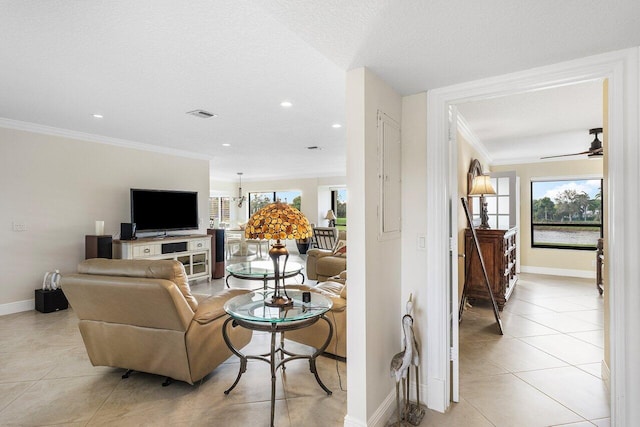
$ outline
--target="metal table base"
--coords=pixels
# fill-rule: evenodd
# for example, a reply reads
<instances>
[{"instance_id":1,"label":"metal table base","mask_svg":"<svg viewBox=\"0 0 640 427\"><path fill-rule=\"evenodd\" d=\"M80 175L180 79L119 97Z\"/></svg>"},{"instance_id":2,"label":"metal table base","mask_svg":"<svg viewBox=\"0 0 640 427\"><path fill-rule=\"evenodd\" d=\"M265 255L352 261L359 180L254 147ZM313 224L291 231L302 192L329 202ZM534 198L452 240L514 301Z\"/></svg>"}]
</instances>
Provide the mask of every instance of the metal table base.
<instances>
[{"instance_id":1,"label":"metal table base","mask_svg":"<svg viewBox=\"0 0 640 427\"><path fill-rule=\"evenodd\" d=\"M230 317L225 321L222 330L224 340L231 351L240 358L240 368L236 379L229 389L223 391L227 395L236 387L242 375L246 371L248 359L260 360L269 363L271 368L271 417L270 426L274 427L275 403L276 373L278 368L286 369L285 364L293 360L302 359L308 359L311 371L320 387L330 396L333 392L323 383L318 374L316 364L316 358L325 351L329 344L333 335L333 325L324 314L308 319L289 323L285 322L276 323L247 321ZM281 341L279 346L276 345L276 334L307 327L312 325L322 318L329 325L329 334L324 344L311 355L297 354L284 349L284 335L281 335ZM271 332L270 352L259 355L245 355L233 346L228 336L227 329L230 322L234 328L238 326L257 331ZM279 353L282 359L278 362L276 357Z\"/></svg>"}]
</instances>

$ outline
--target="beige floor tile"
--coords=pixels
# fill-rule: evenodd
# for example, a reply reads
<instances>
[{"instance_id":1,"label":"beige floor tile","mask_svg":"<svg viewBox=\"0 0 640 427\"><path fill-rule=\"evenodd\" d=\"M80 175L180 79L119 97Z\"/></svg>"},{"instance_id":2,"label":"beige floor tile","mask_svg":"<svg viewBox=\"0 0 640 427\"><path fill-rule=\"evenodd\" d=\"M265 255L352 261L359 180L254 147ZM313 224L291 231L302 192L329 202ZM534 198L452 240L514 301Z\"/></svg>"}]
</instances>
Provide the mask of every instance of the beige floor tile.
<instances>
[{"instance_id":1,"label":"beige floor tile","mask_svg":"<svg viewBox=\"0 0 640 427\"><path fill-rule=\"evenodd\" d=\"M237 404L225 405L221 407L212 406L199 411L193 412L192 417L191 426L200 427L222 426L227 427L268 427L270 424L270 416L271 410L270 401L264 402L256 402L245 404ZM278 427L303 427L299 424L293 424L290 420L290 414L287 401L283 400L278 400L275 404L274 424Z\"/></svg>"},{"instance_id":2,"label":"beige floor tile","mask_svg":"<svg viewBox=\"0 0 640 427\"><path fill-rule=\"evenodd\" d=\"M445 414L427 409L420 427L457 427L461 426L468 427L490 427L494 425L490 422L475 408L463 398L459 403L453 403L449 409Z\"/></svg>"},{"instance_id":3,"label":"beige floor tile","mask_svg":"<svg viewBox=\"0 0 640 427\"><path fill-rule=\"evenodd\" d=\"M109 376L92 376L39 381L32 386L4 409L0 413L3 425L37 426L69 423L86 422L93 416L116 386L120 380L118 376L113 375Z\"/></svg>"},{"instance_id":4,"label":"beige floor tile","mask_svg":"<svg viewBox=\"0 0 640 427\"><path fill-rule=\"evenodd\" d=\"M602 328L600 325L579 319L567 313L540 313L538 314L525 314L523 317L563 333L567 333L587 331L597 330Z\"/></svg>"},{"instance_id":5,"label":"beige floor tile","mask_svg":"<svg viewBox=\"0 0 640 427\"><path fill-rule=\"evenodd\" d=\"M603 310L592 309L588 310L567 312L568 315L574 318L600 326L601 328L604 327L604 315Z\"/></svg>"},{"instance_id":6,"label":"beige floor tile","mask_svg":"<svg viewBox=\"0 0 640 427\"><path fill-rule=\"evenodd\" d=\"M24 382L8 383L0 384L0 411L25 392L29 387L36 382L26 381Z\"/></svg>"},{"instance_id":7,"label":"beige floor tile","mask_svg":"<svg viewBox=\"0 0 640 427\"><path fill-rule=\"evenodd\" d=\"M288 398L287 401L291 426L318 427L342 427L344 424L345 411L343 409L344 402L340 401L334 396L328 396L326 394L315 396Z\"/></svg>"},{"instance_id":8,"label":"beige floor tile","mask_svg":"<svg viewBox=\"0 0 640 427\"><path fill-rule=\"evenodd\" d=\"M555 425L552 427L593 427L593 425L591 422L587 421L583 421L581 422L565 424Z\"/></svg>"},{"instance_id":9,"label":"beige floor tile","mask_svg":"<svg viewBox=\"0 0 640 427\"><path fill-rule=\"evenodd\" d=\"M538 306L551 310L555 312L565 312L572 311L589 310L589 308L579 304L571 302L566 297L562 298L554 297L537 297L528 299L528 303L529 302Z\"/></svg>"},{"instance_id":10,"label":"beige floor tile","mask_svg":"<svg viewBox=\"0 0 640 427\"><path fill-rule=\"evenodd\" d=\"M499 367L509 372L516 372L565 366L567 363L552 356L515 338L510 338L504 337L502 340L467 343L460 350L472 358L484 362L490 362Z\"/></svg>"},{"instance_id":11,"label":"beige floor tile","mask_svg":"<svg viewBox=\"0 0 640 427\"><path fill-rule=\"evenodd\" d=\"M552 313L553 311L547 308L542 307L527 301L517 298L511 298L505 306L503 311L516 314L522 315L531 314L548 313Z\"/></svg>"},{"instance_id":12,"label":"beige floor tile","mask_svg":"<svg viewBox=\"0 0 640 427\"><path fill-rule=\"evenodd\" d=\"M516 373L517 376L560 403L586 419L606 418L611 414L608 402L608 392L603 381L575 367L564 367L562 368L548 369L537 371Z\"/></svg>"},{"instance_id":13,"label":"beige floor tile","mask_svg":"<svg viewBox=\"0 0 640 427\"><path fill-rule=\"evenodd\" d=\"M35 347L30 351L25 351L6 353L0 353L0 383L14 382L19 381L31 381L41 379L51 371L57 367L59 351L52 351L46 348L40 347Z\"/></svg>"},{"instance_id":14,"label":"beige floor tile","mask_svg":"<svg viewBox=\"0 0 640 427\"><path fill-rule=\"evenodd\" d=\"M593 345L564 334L556 335L521 338L519 339L572 365L595 363L600 362L603 358L604 354L603 349Z\"/></svg>"},{"instance_id":15,"label":"beige floor tile","mask_svg":"<svg viewBox=\"0 0 640 427\"><path fill-rule=\"evenodd\" d=\"M567 334L567 335L596 346L604 349L604 333L603 329L598 329L600 330L580 332L571 333Z\"/></svg>"},{"instance_id":16,"label":"beige floor tile","mask_svg":"<svg viewBox=\"0 0 640 427\"><path fill-rule=\"evenodd\" d=\"M594 285L594 291L592 295L586 296L578 296L566 297L566 301L583 306L589 309L593 309L604 310L604 298L597 293Z\"/></svg>"},{"instance_id":17,"label":"beige floor tile","mask_svg":"<svg viewBox=\"0 0 640 427\"><path fill-rule=\"evenodd\" d=\"M610 418L606 418L602 419L590 420L591 422L592 423L598 427L610 427L611 423L610 422Z\"/></svg>"},{"instance_id":18,"label":"beige floor tile","mask_svg":"<svg viewBox=\"0 0 640 427\"><path fill-rule=\"evenodd\" d=\"M599 363L583 364L579 365L575 365L576 368L583 370L583 371L588 373L599 379L603 378L602 377L602 364L601 362Z\"/></svg>"},{"instance_id":19,"label":"beige floor tile","mask_svg":"<svg viewBox=\"0 0 640 427\"><path fill-rule=\"evenodd\" d=\"M523 427L534 426L538 427L573 422L583 421L584 419L512 374L505 374L488 377L482 377L461 385L461 396L496 426L514 426Z\"/></svg>"}]
</instances>

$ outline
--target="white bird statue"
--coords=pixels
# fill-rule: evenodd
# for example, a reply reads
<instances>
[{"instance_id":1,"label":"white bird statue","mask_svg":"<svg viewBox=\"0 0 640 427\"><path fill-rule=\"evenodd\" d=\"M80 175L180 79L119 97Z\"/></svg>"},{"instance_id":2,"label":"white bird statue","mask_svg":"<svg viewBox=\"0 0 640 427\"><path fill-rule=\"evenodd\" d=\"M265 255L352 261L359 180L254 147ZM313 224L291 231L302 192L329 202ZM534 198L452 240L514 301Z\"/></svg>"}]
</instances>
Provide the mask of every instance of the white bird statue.
<instances>
[{"instance_id":1,"label":"white bird statue","mask_svg":"<svg viewBox=\"0 0 640 427\"><path fill-rule=\"evenodd\" d=\"M393 356L390 368L391 375L396 381L397 422L395 426L400 427L404 425L401 420L406 420L415 425L419 425L425 413L423 408L420 406L419 391L419 373L418 369L419 363L419 346L413 330L413 307L412 296L411 294L406 305L406 313L403 317L402 321L404 344L404 350ZM416 395L417 401L415 405L409 403L410 368L411 365L415 366L416 372ZM400 410L399 385L401 378L403 382L403 410Z\"/></svg>"},{"instance_id":2,"label":"white bird statue","mask_svg":"<svg viewBox=\"0 0 640 427\"><path fill-rule=\"evenodd\" d=\"M393 356L390 366L390 371L392 378L394 378L396 382L397 423L397 427L403 426L401 419L404 418L404 410L402 412L400 407L399 386L401 378L403 382L403 394L404 408L406 410L407 400L407 394L406 381L410 366L413 359L413 351L412 326L413 320L411 316L407 314L403 317L402 321L404 337L404 350Z\"/></svg>"}]
</instances>

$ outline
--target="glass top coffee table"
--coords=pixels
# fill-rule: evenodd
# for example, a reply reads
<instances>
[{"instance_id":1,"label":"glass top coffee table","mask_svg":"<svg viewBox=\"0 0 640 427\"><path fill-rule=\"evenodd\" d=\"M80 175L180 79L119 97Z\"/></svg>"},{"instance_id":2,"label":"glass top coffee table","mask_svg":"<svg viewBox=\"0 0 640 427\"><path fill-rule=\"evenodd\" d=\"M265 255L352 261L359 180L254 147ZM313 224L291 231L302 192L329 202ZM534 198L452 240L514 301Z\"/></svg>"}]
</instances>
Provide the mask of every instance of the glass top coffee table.
<instances>
[{"instance_id":1,"label":"glass top coffee table","mask_svg":"<svg viewBox=\"0 0 640 427\"><path fill-rule=\"evenodd\" d=\"M293 306L283 307L274 307L265 305L265 299L274 293L269 290L260 290L237 296L228 300L224 305L224 309L229 315L223 326L222 330L224 341L232 352L239 357L241 362L238 375L234 383L224 393L229 394L237 385L242 375L246 370L248 359L260 360L269 363L271 368L271 426L274 426L276 372L278 368L285 369L285 363L299 359L309 359L310 369L319 385L329 396L333 392L325 386L319 377L316 367L316 358L325 351L333 335L333 325L324 314L333 307L331 299L311 291L309 302L303 302L303 292L298 290L286 290L287 295L293 299ZM276 346L276 334L307 327L312 325L321 320L327 322L329 329L327 338L323 345L310 355L292 353L284 348L284 335L281 336L280 345ZM257 331L266 331L271 333L270 353L258 355L245 355L235 348L228 335L227 330L230 322L233 327L241 327ZM279 352L281 355L280 359L276 358Z\"/></svg>"},{"instance_id":2,"label":"glass top coffee table","mask_svg":"<svg viewBox=\"0 0 640 427\"><path fill-rule=\"evenodd\" d=\"M233 277L246 280L256 280L263 281L263 289L267 291L267 284L269 280L274 280L275 276L274 269L272 261L251 261L227 265L226 269L228 273L225 280L226 286L229 289L229 278ZM305 280L305 276L302 272L303 266L295 262L286 262L285 272L280 272L280 278L285 279L299 275L302 276L302 284Z\"/></svg>"}]
</instances>

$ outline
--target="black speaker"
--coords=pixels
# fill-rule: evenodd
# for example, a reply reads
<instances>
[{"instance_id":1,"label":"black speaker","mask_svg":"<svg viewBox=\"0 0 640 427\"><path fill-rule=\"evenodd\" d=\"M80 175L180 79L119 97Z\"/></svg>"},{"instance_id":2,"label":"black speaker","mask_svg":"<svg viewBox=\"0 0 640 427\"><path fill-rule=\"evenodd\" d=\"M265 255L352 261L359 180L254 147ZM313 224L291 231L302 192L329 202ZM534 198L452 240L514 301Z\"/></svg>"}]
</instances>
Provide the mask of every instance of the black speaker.
<instances>
[{"instance_id":1,"label":"black speaker","mask_svg":"<svg viewBox=\"0 0 640 427\"><path fill-rule=\"evenodd\" d=\"M225 229L215 229L215 242L216 252L215 261L224 263L225 259Z\"/></svg>"},{"instance_id":2,"label":"black speaker","mask_svg":"<svg viewBox=\"0 0 640 427\"><path fill-rule=\"evenodd\" d=\"M224 277L225 273L225 250L224 246L225 234L225 229L207 229L207 234L212 236L211 246L212 260L212 278L216 279Z\"/></svg>"},{"instance_id":3,"label":"black speaker","mask_svg":"<svg viewBox=\"0 0 640 427\"><path fill-rule=\"evenodd\" d=\"M174 243L166 243L161 245L161 253L164 254L170 253L183 252L187 251L187 242L176 242Z\"/></svg>"},{"instance_id":4,"label":"black speaker","mask_svg":"<svg viewBox=\"0 0 640 427\"><path fill-rule=\"evenodd\" d=\"M86 235L85 238L85 259L96 258L103 258L112 259L112 236L108 235L99 236L93 235Z\"/></svg>"},{"instance_id":5,"label":"black speaker","mask_svg":"<svg viewBox=\"0 0 640 427\"><path fill-rule=\"evenodd\" d=\"M121 223L121 227L120 238L122 240L135 240L136 238L136 224L134 223Z\"/></svg>"},{"instance_id":6,"label":"black speaker","mask_svg":"<svg viewBox=\"0 0 640 427\"><path fill-rule=\"evenodd\" d=\"M35 289L35 307L37 311L44 313L48 313L60 310L68 309L68 302L61 288L54 290L49 290Z\"/></svg>"}]
</instances>

